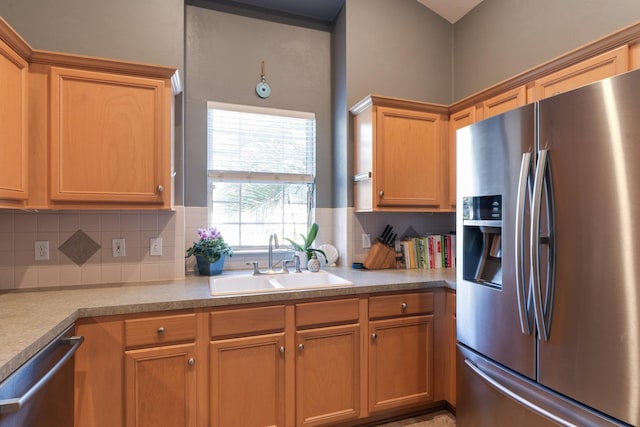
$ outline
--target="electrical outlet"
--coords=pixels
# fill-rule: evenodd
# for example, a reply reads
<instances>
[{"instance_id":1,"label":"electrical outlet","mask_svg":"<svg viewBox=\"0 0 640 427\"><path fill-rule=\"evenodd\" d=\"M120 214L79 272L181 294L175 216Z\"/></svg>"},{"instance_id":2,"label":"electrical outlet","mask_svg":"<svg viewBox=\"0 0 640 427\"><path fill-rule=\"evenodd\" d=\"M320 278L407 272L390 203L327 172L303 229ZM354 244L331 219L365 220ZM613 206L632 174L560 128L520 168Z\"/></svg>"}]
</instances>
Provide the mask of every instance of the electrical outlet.
<instances>
[{"instance_id":1,"label":"electrical outlet","mask_svg":"<svg viewBox=\"0 0 640 427\"><path fill-rule=\"evenodd\" d=\"M37 261L48 260L50 259L49 252L49 241L35 241L35 260Z\"/></svg>"},{"instance_id":2,"label":"electrical outlet","mask_svg":"<svg viewBox=\"0 0 640 427\"><path fill-rule=\"evenodd\" d=\"M125 245L125 239L121 238L119 239L112 239L112 247L113 257L124 257L126 256Z\"/></svg>"},{"instance_id":3,"label":"electrical outlet","mask_svg":"<svg viewBox=\"0 0 640 427\"><path fill-rule=\"evenodd\" d=\"M150 241L150 256L162 256L162 238L151 238Z\"/></svg>"},{"instance_id":4,"label":"electrical outlet","mask_svg":"<svg viewBox=\"0 0 640 427\"><path fill-rule=\"evenodd\" d=\"M362 234L362 248L365 249L369 248L371 247L371 243L370 234Z\"/></svg>"}]
</instances>

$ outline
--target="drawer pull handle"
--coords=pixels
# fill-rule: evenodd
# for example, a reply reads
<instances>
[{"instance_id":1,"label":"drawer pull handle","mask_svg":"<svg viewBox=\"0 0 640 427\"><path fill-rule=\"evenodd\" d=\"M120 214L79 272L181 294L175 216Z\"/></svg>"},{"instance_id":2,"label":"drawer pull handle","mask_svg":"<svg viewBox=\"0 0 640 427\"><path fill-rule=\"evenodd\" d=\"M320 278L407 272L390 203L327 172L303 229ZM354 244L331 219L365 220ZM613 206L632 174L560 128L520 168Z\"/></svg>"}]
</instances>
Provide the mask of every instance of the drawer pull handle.
<instances>
[{"instance_id":1,"label":"drawer pull handle","mask_svg":"<svg viewBox=\"0 0 640 427\"><path fill-rule=\"evenodd\" d=\"M372 333L371 336L372 340L375 341L376 341L378 337L376 333Z\"/></svg>"},{"instance_id":2,"label":"drawer pull handle","mask_svg":"<svg viewBox=\"0 0 640 427\"><path fill-rule=\"evenodd\" d=\"M194 366L195 362L195 359L193 358L189 358L188 361L188 365L190 366Z\"/></svg>"},{"instance_id":3,"label":"drawer pull handle","mask_svg":"<svg viewBox=\"0 0 640 427\"><path fill-rule=\"evenodd\" d=\"M401 305L401 309L403 312L407 310L408 306L408 304L406 303L402 303Z\"/></svg>"},{"instance_id":4,"label":"drawer pull handle","mask_svg":"<svg viewBox=\"0 0 640 427\"><path fill-rule=\"evenodd\" d=\"M299 344L298 346L298 350L301 351L305 350L304 349L304 344Z\"/></svg>"},{"instance_id":5,"label":"drawer pull handle","mask_svg":"<svg viewBox=\"0 0 640 427\"><path fill-rule=\"evenodd\" d=\"M165 328L163 327L159 327L157 330L157 334L159 335L163 335L165 332Z\"/></svg>"}]
</instances>

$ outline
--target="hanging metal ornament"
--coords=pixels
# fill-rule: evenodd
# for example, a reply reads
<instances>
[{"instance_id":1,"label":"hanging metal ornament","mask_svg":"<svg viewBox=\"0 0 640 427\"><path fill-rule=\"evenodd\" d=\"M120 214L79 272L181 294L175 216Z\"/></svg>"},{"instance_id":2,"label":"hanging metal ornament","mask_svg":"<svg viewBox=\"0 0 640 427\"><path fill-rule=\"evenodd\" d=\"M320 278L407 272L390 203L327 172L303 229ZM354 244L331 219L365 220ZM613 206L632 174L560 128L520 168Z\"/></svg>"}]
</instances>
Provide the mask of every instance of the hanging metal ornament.
<instances>
[{"instance_id":1,"label":"hanging metal ornament","mask_svg":"<svg viewBox=\"0 0 640 427\"><path fill-rule=\"evenodd\" d=\"M259 97L263 98L267 98L271 95L271 90L270 86L266 83L265 78L264 65L264 61L262 61L261 64L261 80L256 86L256 92Z\"/></svg>"}]
</instances>

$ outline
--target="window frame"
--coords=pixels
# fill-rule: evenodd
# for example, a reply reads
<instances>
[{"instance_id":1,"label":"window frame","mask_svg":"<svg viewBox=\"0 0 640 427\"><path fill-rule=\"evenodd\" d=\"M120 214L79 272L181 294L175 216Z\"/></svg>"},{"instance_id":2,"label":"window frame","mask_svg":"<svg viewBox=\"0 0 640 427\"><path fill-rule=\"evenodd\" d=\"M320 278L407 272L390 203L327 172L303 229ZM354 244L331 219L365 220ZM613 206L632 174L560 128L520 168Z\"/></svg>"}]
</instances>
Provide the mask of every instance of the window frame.
<instances>
[{"instance_id":1,"label":"window frame","mask_svg":"<svg viewBox=\"0 0 640 427\"><path fill-rule=\"evenodd\" d=\"M209 226L217 226L212 222L213 200L213 186L216 182L237 183L294 184L307 184L309 187L307 195L307 222L305 230L296 230L296 233L306 234L309 227L315 221L317 156L317 120L316 113L267 107L235 104L213 101L207 101L207 200L208 222ZM209 169L209 161L211 153L209 142L209 113L210 109L217 109L242 113L248 113L301 119L313 121L313 144L311 162L312 173L300 174L265 172L229 171ZM233 248L236 253L243 253L262 252L267 248L268 237L263 245L245 246L238 245ZM283 237L290 237L294 239L299 236L282 236L278 234L281 246L286 242ZM280 222L280 228L284 227L285 222ZM242 229L242 224L241 220L237 225Z\"/></svg>"}]
</instances>

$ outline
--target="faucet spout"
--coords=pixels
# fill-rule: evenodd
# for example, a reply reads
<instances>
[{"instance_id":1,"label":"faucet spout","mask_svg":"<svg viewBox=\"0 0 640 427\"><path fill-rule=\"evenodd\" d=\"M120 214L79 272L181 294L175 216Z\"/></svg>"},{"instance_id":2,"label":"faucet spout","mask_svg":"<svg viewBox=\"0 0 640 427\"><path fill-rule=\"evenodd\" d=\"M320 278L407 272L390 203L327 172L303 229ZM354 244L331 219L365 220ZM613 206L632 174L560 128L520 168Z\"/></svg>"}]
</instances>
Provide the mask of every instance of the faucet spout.
<instances>
[{"instance_id":1,"label":"faucet spout","mask_svg":"<svg viewBox=\"0 0 640 427\"><path fill-rule=\"evenodd\" d=\"M278 248L279 246L277 235L274 233L272 234L271 234L269 238L268 253L268 268L269 272L273 272L273 247Z\"/></svg>"}]
</instances>

